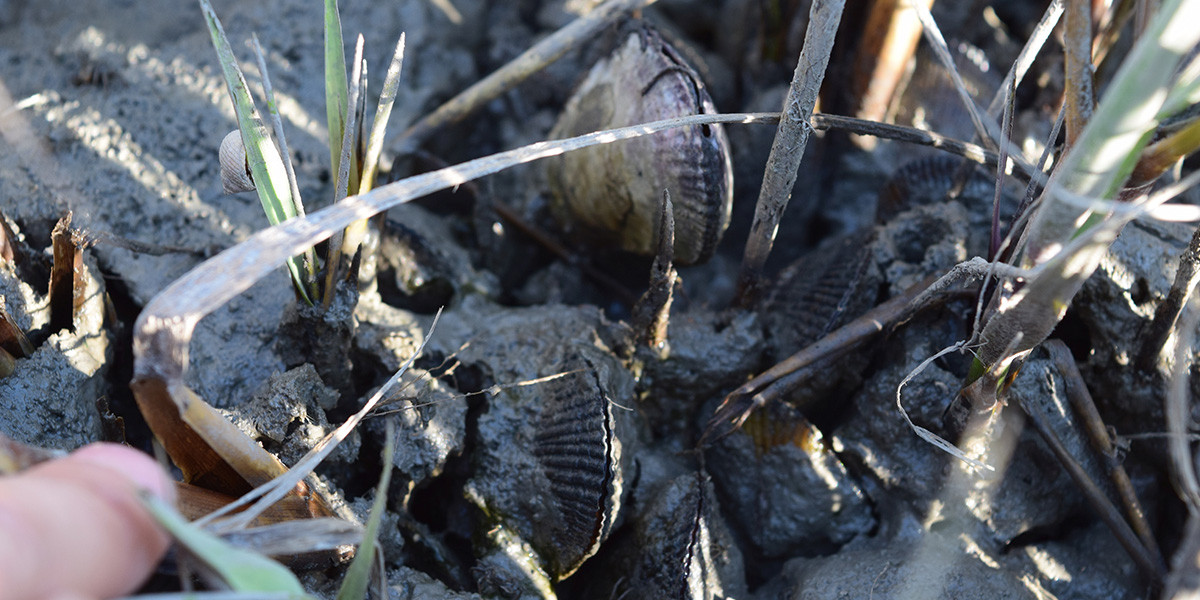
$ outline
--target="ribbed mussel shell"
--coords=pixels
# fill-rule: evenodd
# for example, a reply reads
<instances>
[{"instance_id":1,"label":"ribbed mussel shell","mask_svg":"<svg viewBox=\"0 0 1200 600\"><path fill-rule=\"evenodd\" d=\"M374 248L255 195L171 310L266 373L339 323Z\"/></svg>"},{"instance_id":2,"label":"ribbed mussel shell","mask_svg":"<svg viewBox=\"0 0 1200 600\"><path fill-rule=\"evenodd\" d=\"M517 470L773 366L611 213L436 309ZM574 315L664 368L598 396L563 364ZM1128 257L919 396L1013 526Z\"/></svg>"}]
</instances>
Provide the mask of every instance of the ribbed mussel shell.
<instances>
[{"instance_id":1,"label":"ribbed mussel shell","mask_svg":"<svg viewBox=\"0 0 1200 600\"><path fill-rule=\"evenodd\" d=\"M548 162L554 214L567 231L580 231L596 242L643 255L654 255L657 246L659 205L664 189L669 190L675 209L675 262L686 265L709 260L728 225L732 202L732 172L728 140L720 124L678 128L631 140L590 147ZM661 36L647 25L638 25L628 34L615 52L595 65L568 102L550 136L560 138L680 116L717 112L696 73Z\"/></svg>"},{"instance_id":2,"label":"ribbed mussel shell","mask_svg":"<svg viewBox=\"0 0 1200 600\"><path fill-rule=\"evenodd\" d=\"M534 453L548 480L557 509L550 547L543 550L551 564L551 570L560 578L567 577L595 552L610 532L619 509L623 478L621 467L621 444L616 435L611 401L602 387L595 370L585 357L574 356L564 364L564 375L545 384L541 422L535 440Z\"/></svg>"},{"instance_id":3,"label":"ribbed mussel shell","mask_svg":"<svg viewBox=\"0 0 1200 600\"><path fill-rule=\"evenodd\" d=\"M633 600L714 600L720 598L745 597L746 588L742 555L722 516L713 484L704 472L679 474L663 481L638 482L653 488L641 496L644 502L633 524L631 535L623 537L616 551L610 554L611 572L626 576L613 584L612 596Z\"/></svg>"},{"instance_id":4,"label":"ribbed mussel shell","mask_svg":"<svg viewBox=\"0 0 1200 600\"><path fill-rule=\"evenodd\" d=\"M874 268L871 247L875 235L873 230L860 230L825 242L784 269L761 307L760 313L769 336L769 345L775 360L781 360L805 347L874 306L878 296L879 273Z\"/></svg>"},{"instance_id":5,"label":"ribbed mussel shell","mask_svg":"<svg viewBox=\"0 0 1200 600\"><path fill-rule=\"evenodd\" d=\"M887 224L899 213L919 205L943 202L955 186L958 173L963 164L961 159L943 153L910 161L895 171L880 192L876 213L876 223ZM974 201L991 201L995 187L993 178L972 165L966 174L963 188L957 196Z\"/></svg>"}]
</instances>

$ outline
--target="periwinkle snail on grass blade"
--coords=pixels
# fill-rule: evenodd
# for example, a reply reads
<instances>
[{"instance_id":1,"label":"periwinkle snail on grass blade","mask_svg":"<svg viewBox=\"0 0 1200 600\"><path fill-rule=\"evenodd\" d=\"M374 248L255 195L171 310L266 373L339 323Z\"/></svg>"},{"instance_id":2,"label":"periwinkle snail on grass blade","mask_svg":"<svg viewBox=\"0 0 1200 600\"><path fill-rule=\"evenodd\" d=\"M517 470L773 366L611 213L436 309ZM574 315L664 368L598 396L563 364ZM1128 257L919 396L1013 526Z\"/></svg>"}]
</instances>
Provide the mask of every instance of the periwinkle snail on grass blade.
<instances>
[{"instance_id":1,"label":"periwinkle snail on grass blade","mask_svg":"<svg viewBox=\"0 0 1200 600\"><path fill-rule=\"evenodd\" d=\"M709 260L729 223L732 203L732 171L728 140L720 124L678 128L632 140L591 147L549 162L547 168L553 195L552 204L555 216L569 233L578 232L593 242L644 255L654 255L657 246L659 201L665 188L674 200L676 262L685 266ZM660 35L646 24L633 26L613 54L597 63L570 98L550 137L561 138L674 117L717 112L698 75Z\"/></svg>"},{"instance_id":2,"label":"periwinkle snail on grass blade","mask_svg":"<svg viewBox=\"0 0 1200 600\"><path fill-rule=\"evenodd\" d=\"M229 194L247 191L253 191L256 187L249 170L245 149L240 131L235 129L223 138L219 151L219 159L223 192Z\"/></svg>"}]
</instances>

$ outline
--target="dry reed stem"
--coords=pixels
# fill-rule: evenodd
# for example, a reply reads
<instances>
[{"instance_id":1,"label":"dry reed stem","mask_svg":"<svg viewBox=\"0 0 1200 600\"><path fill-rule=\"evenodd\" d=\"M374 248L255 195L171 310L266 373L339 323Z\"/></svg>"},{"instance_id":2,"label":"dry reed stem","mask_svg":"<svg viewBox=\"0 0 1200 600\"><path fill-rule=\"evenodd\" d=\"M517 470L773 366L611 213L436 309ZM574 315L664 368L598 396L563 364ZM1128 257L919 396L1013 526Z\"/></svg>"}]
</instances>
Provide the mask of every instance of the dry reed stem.
<instances>
[{"instance_id":1,"label":"dry reed stem","mask_svg":"<svg viewBox=\"0 0 1200 600\"><path fill-rule=\"evenodd\" d=\"M1062 340L1052 339L1043 344L1064 381L1066 395L1093 448L1101 458L1101 463L1106 466L1128 521L1147 551L1152 562L1160 567L1164 564L1162 555L1128 474L1118 459L1118 451L1088 389L1071 352Z\"/></svg>"},{"instance_id":2,"label":"dry reed stem","mask_svg":"<svg viewBox=\"0 0 1200 600\"><path fill-rule=\"evenodd\" d=\"M1002 108L1005 92L1010 86L1014 88L1018 87L1060 19L1063 11L1063 0L1053 0L1048 7L1026 42L1013 65L1007 73L1004 81L998 89L988 107L988 115L997 116Z\"/></svg>"},{"instance_id":3,"label":"dry reed stem","mask_svg":"<svg viewBox=\"0 0 1200 600\"><path fill-rule=\"evenodd\" d=\"M1089 0L1067 0L1064 41L1065 61L1065 79L1064 102L1066 106L1066 132L1067 148L1072 147L1091 118L1094 106L1092 55L1092 23L1091 6Z\"/></svg>"},{"instance_id":4,"label":"dry reed stem","mask_svg":"<svg viewBox=\"0 0 1200 600\"><path fill-rule=\"evenodd\" d=\"M894 95L905 73L908 62L912 59L921 35L920 23L904 0L881 0L872 5L857 51L858 57L853 73L852 94L857 101L856 117L867 120L881 121L885 118ZM857 137L856 142L867 150L875 147L875 137ZM915 0L923 3L927 11L932 5L934 0Z\"/></svg>"},{"instance_id":5,"label":"dry reed stem","mask_svg":"<svg viewBox=\"0 0 1200 600\"><path fill-rule=\"evenodd\" d=\"M1157 588L1165 575L1164 568L1154 560L1146 548L1103 491L1090 477L1086 471L1071 455L1048 421L1047 415L1019 390L1014 388L1013 392L1021 408L1044 442L1051 450L1069 476L1081 490L1089 504L1106 524L1146 579Z\"/></svg>"},{"instance_id":6,"label":"dry reed stem","mask_svg":"<svg viewBox=\"0 0 1200 600\"><path fill-rule=\"evenodd\" d=\"M735 302L744 307L754 302L761 285L762 271L773 245L780 221L788 203L811 129L810 122L841 18L845 0L813 0L804 43L783 108L786 118L781 119L768 159L751 229L746 245L738 280L738 289ZM802 206L803 213L812 209Z\"/></svg>"}]
</instances>

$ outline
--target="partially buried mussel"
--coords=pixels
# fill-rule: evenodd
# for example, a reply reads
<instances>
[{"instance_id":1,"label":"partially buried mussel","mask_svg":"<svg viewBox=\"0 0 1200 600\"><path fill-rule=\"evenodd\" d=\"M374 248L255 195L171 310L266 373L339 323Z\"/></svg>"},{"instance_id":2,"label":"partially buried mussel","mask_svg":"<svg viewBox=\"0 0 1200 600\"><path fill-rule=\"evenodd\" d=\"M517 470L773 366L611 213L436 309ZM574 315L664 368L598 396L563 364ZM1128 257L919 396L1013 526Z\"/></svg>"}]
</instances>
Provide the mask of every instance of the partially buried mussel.
<instances>
[{"instance_id":1,"label":"partially buried mussel","mask_svg":"<svg viewBox=\"0 0 1200 600\"><path fill-rule=\"evenodd\" d=\"M590 147L549 162L548 169L555 216L569 232L578 232L595 243L645 255L653 255L657 248L659 205L664 189L670 192L674 207L675 227L674 253L676 262L685 266L709 260L729 223L732 203L732 171L728 141L721 125L704 125L671 129L661 133L626 141ZM650 25L634 24L613 55L596 63L569 101L550 136L561 138L680 116L717 112L698 75Z\"/></svg>"},{"instance_id":2,"label":"partially buried mussel","mask_svg":"<svg viewBox=\"0 0 1200 600\"><path fill-rule=\"evenodd\" d=\"M604 341L617 333L597 309L555 306L487 313L488 308L468 298L471 308L487 315L473 334L473 344L459 355L465 364L476 364L497 381L525 383L503 386L488 396L486 407L477 420L478 442L473 451L473 473L466 485L466 496L481 518L475 547L479 564L473 567L480 590L502 594L507 589L552 598L554 584L568 578L593 556L621 523L642 436L640 416L632 409L635 391L632 376Z\"/></svg>"}]
</instances>

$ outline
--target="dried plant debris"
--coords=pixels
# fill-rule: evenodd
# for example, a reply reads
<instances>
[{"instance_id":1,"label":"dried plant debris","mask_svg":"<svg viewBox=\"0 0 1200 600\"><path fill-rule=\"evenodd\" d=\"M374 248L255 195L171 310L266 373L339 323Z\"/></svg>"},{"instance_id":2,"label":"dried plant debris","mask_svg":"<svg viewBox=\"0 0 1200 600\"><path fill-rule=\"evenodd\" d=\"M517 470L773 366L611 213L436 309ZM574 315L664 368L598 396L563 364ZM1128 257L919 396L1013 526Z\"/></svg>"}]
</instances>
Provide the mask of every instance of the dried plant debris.
<instances>
[{"instance_id":1,"label":"dried plant debris","mask_svg":"<svg viewBox=\"0 0 1200 600\"><path fill-rule=\"evenodd\" d=\"M32 351L25 358L13 353L12 374L0 380L0 431L20 441L39 446L68 449L101 439L101 418L94 402L109 389L105 378L111 356L110 335L106 328L106 300L104 283L94 259L85 251L71 245L69 232L64 232L61 239L71 247L69 264L60 290L65 294L65 312L68 324L53 330L50 297L40 294L19 278L15 265L0 262L0 293L3 297L10 329L14 330L12 341L17 348L30 347ZM40 343L20 342L21 330L30 333Z\"/></svg>"},{"instance_id":2,"label":"dried plant debris","mask_svg":"<svg viewBox=\"0 0 1200 600\"><path fill-rule=\"evenodd\" d=\"M21 327L7 310L0 306L0 348L8 355L10 362L16 358L25 357L33 353L34 349L32 344ZM11 369L5 375L11 374Z\"/></svg>"}]
</instances>

